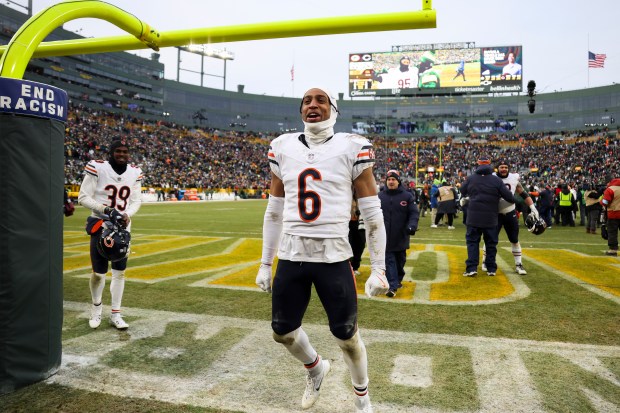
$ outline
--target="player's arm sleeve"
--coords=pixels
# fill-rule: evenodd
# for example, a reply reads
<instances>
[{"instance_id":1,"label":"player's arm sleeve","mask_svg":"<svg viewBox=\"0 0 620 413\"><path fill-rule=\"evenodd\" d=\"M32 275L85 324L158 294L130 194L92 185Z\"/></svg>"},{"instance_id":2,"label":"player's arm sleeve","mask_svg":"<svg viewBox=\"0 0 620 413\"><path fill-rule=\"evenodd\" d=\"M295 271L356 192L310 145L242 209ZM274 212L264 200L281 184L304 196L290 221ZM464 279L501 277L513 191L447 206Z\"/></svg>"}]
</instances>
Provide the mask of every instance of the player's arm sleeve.
<instances>
[{"instance_id":1,"label":"player's arm sleeve","mask_svg":"<svg viewBox=\"0 0 620 413\"><path fill-rule=\"evenodd\" d=\"M376 182L372 173L372 169L370 168L364 170L360 176L354 180L354 184L355 192L358 197L358 205L362 218L364 221L367 247L369 251L371 266L371 270L378 270L385 271L385 260L386 236L383 214L381 207L381 203L377 195Z\"/></svg>"},{"instance_id":2,"label":"player's arm sleeve","mask_svg":"<svg viewBox=\"0 0 620 413\"><path fill-rule=\"evenodd\" d=\"M377 195L358 198L358 204L365 227L366 241L370 257L371 270L381 270L385 271L385 261L386 235L382 210L380 201Z\"/></svg>"},{"instance_id":3,"label":"player's arm sleeve","mask_svg":"<svg viewBox=\"0 0 620 413\"><path fill-rule=\"evenodd\" d=\"M283 181L272 172L272 177L268 202L263 221L263 245L262 250L261 263L265 265L272 265L277 252L280 238L283 226L283 216L285 196Z\"/></svg>"},{"instance_id":4,"label":"player's arm sleeve","mask_svg":"<svg viewBox=\"0 0 620 413\"><path fill-rule=\"evenodd\" d=\"M94 199L94 195L96 190L97 182L98 178L86 172L82 183L80 187L78 198L78 203L86 208L87 208L100 214L104 214L104 210L106 206L98 202Z\"/></svg>"},{"instance_id":5,"label":"player's arm sleeve","mask_svg":"<svg viewBox=\"0 0 620 413\"><path fill-rule=\"evenodd\" d=\"M131 194L129 200L128 206L125 212L130 218L137 213L141 206L142 200L142 182L143 176L141 170L138 177L133 185L131 189Z\"/></svg>"}]
</instances>

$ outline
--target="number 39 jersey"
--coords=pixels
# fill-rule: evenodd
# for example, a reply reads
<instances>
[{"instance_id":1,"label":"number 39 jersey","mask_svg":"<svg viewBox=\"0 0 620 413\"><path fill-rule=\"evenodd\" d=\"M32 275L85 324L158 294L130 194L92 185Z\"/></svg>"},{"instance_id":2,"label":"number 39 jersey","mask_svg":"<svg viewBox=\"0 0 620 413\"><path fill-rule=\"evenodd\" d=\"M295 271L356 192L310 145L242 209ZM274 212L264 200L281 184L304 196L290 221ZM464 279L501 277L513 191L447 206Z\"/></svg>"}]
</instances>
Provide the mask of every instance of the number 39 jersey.
<instances>
[{"instance_id":1,"label":"number 39 jersey","mask_svg":"<svg viewBox=\"0 0 620 413\"><path fill-rule=\"evenodd\" d=\"M360 136L346 133L336 133L328 142L308 148L300 133L282 135L271 142L268 156L272 172L283 181L286 196L283 214L283 233L310 238L343 238L348 236L348 224L350 217L350 205L353 198L352 189L353 182L365 169L374 165L374 152L368 140Z\"/></svg>"},{"instance_id":2,"label":"number 39 jersey","mask_svg":"<svg viewBox=\"0 0 620 413\"><path fill-rule=\"evenodd\" d=\"M80 204L92 210L92 215L100 218L104 218L103 209L107 206L115 208L121 213L125 213L131 217L137 212L141 204L141 192L142 172L139 167L132 165L127 165L126 171L120 175L115 172L108 161L96 160L91 160L85 167L84 179L80 188L79 200Z\"/></svg>"}]
</instances>

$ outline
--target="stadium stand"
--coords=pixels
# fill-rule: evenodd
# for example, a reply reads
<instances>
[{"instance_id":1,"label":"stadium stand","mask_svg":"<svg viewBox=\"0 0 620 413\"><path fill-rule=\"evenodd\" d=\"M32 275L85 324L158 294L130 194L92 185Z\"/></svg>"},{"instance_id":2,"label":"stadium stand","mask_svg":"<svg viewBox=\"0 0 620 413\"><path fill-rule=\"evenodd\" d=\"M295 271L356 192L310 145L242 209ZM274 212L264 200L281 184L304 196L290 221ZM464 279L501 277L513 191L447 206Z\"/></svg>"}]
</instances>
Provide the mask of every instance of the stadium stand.
<instances>
[{"instance_id":1,"label":"stadium stand","mask_svg":"<svg viewBox=\"0 0 620 413\"><path fill-rule=\"evenodd\" d=\"M185 188L196 188L198 194L212 194L220 189L239 195L261 197L268 186L269 172L264 158L268 141L279 134L300 128L299 114L295 110L297 99L248 94L240 84L236 92L218 90L163 79L164 67L155 52L149 60L129 53L104 53L31 59L24 78L67 89L71 102L71 112L66 135L66 185L72 194L77 190L84 165L90 159L103 157L111 138L121 135L129 139L135 149L133 161L141 165L146 175L146 189L161 189L168 193ZM529 183L554 183L562 180L580 182L603 181L606 174L617 170L618 138L615 120L620 114L620 84L610 86L537 95L537 113L529 114L524 96L446 96L385 98L380 100L346 100L339 95L340 120L335 131L362 133L373 140L378 156L378 180L390 168L400 169L407 180L428 181L431 168L443 167L445 175L460 178L471 172L472 161L481 152L508 158ZM29 16L0 4L0 44L6 44ZM59 27L45 40L62 40L82 37ZM418 144L418 164L414 159Z\"/></svg>"}]
</instances>

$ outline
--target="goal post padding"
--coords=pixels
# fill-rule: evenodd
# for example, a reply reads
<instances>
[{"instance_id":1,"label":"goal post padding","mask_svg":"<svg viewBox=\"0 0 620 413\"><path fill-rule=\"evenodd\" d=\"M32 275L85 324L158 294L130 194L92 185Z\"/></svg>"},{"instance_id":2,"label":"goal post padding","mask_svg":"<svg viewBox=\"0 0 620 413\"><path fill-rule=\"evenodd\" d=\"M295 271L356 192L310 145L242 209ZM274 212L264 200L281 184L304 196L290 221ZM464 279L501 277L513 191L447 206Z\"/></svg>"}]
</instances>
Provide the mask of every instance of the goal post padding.
<instances>
[{"instance_id":1,"label":"goal post padding","mask_svg":"<svg viewBox=\"0 0 620 413\"><path fill-rule=\"evenodd\" d=\"M67 114L67 95L63 90L38 83L0 77L0 173L0 395L45 379L57 372L60 366L62 352L61 337L63 317L63 227L64 151L65 122Z\"/></svg>"}]
</instances>

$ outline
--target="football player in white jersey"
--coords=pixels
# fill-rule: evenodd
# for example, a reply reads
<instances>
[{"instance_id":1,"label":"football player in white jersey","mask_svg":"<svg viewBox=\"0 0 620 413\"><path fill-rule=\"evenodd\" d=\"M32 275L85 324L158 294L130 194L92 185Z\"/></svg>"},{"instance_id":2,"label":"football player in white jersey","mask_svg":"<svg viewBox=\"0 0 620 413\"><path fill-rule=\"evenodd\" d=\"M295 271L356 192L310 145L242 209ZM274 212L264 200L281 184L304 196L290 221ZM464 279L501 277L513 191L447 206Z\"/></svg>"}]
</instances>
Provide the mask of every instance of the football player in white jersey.
<instances>
[{"instance_id":1,"label":"football player in white jersey","mask_svg":"<svg viewBox=\"0 0 620 413\"><path fill-rule=\"evenodd\" d=\"M90 246L90 255L92 267L92 272L89 285L92 299L91 315L89 322L90 328L96 328L101 324L102 306L102 298L108 266L108 260L98 252L97 245L103 221L115 219L130 232L130 219L139 209L141 205L141 192L142 172L139 167L129 164L129 150L128 145L125 141L117 140L111 143L109 160L92 160L86 165L84 177L77 201L83 206L91 210L92 214L87 220L86 230L91 235ZM121 303L124 289L127 258L111 263L112 271L112 278L110 286L111 300L111 308L110 323L118 329L127 329L128 325L121 316Z\"/></svg>"},{"instance_id":2,"label":"football player in white jersey","mask_svg":"<svg viewBox=\"0 0 620 413\"><path fill-rule=\"evenodd\" d=\"M510 242L516 268L516 272L520 275L526 275L527 273L522 264L522 251L519 239L519 221L517 217L514 203L510 204L500 198L499 205L499 213L497 230L499 235L503 227ZM518 173L510 173L508 162L504 160L500 160L497 165L497 171L495 174L502 179L505 185L513 194L517 193L520 197L524 199L525 205L529 207L532 215L538 220L539 214L528 192L524 189L519 181L520 177ZM482 270L485 271L484 259L486 255L483 247L483 261Z\"/></svg>"},{"instance_id":3,"label":"football player in white jersey","mask_svg":"<svg viewBox=\"0 0 620 413\"><path fill-rule=\"evenodd\" d=\"M272 328L275 341L282 343L295 358L304 364L307 372L307 384L302 400L302 409L310 408L318 398L321 385L330 368L330 361L319 356L301 326L303 317L309 302L313 283L328 317L330 330L341 350L351 375L357 411L372 412L368 389L367 356L365 347L358 330L356 281L349 259L353 254L348 241L348 225L354 188L362 220L364 219L372 272L364 287L368 297L387 293L388 283L385 277L385 256L386 236L377 188L372 169L374 162L374 152L368 140L360 136L347 133L334 133L333 127L338 114L336 100L325 88L312 88L305 93L300 106L301 117L305 125L304 132L281 135L271 142L268 155L272 176L269 201L264 217L262 258L256 281L264 291L272 292ZM279 259L272 286L272 265L276 251Z\"/></svg>"}]
</instances>

